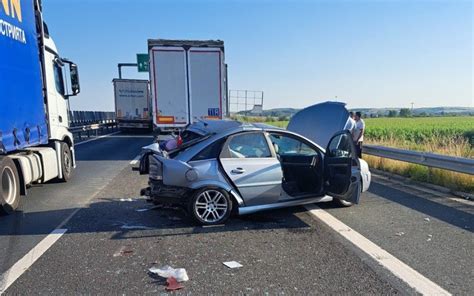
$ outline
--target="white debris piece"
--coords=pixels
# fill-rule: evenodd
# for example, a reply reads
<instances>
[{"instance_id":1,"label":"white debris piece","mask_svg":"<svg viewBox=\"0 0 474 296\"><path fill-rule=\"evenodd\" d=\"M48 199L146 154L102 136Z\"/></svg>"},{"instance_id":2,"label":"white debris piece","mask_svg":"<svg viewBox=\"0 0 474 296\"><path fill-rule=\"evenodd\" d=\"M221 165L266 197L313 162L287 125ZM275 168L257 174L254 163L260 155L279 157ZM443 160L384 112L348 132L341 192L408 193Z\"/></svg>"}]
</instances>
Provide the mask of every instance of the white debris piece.
<instances>
[{"instance_id":1,"label":"white debris piece","mask_svg":"<svg viewBox=\"0 0 474 296\"><path fill-rule=\"evenodd\" d=\"M120 201L123 202L131 202L134 200L131 198L121 198Z\"/></svg>"},{"instance_id":2,"label":"white debris piece","mask_svg":"<svg viewBox=\"0 0 474 296\"><path fill-rule=\"evenodd\" d=\"M174 277L178 282L182 282L190 280L185 269L183 268L176 268L176 269L170 266L167 265L160 268L156 267L150 267L149 272L156 274L161 277L167 278L172 277Z\"/></svg>"},{"instance_id":3,"label":"white debris piece","mask_svg":"<svg viewBox=\"0 0 474 296\"><path fill-rule=\"evenodd\" d=\"M397 232L396 234L397 236L401 236L405 234L404 232Z\"/></svg>"},{"instance_id":4,"label":"white debris piece","mask_svg":"<svg viewBox=\"0 0 474 296\"><path fill-rule=\"evenodd\" d=\"M429 222L430 220L431 219L427 217L423 219L426 221Z\"/></svg>"},{"instance_id":5,"label":"white debris piece","mask_svg":"<svg viewBox=\"0 0 474 296\"><path fill-rule=\"evenodd\" d=\"M243 266L244 265L242 265L238 262L234 261L230 261L228 262L223 262L223 264L232 269L235 268L239 268Z\"/></svg>"},{"instance_id":6,"label":"white debris piece","mask_svg":"<svg viewBox=\"0 0 474 296\"><path fill-rule=\"evenodd\" d=\"M154 228L152 228L147 226L139 225L123 225L122 224L121 229L130 230L149 230Z\"/></svg>"}]
</instances>

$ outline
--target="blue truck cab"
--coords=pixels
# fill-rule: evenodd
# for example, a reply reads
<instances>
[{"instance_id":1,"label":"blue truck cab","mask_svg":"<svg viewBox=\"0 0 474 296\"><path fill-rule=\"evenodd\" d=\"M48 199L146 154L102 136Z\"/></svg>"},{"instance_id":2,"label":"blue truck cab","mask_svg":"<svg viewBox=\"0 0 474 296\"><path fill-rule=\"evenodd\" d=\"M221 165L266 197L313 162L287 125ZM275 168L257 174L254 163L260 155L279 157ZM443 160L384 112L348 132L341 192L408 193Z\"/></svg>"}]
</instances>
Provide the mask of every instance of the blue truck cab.
<instances>
[{"instance_id":1,"label":"blue truck cab","mask_svg":"<svg viewBox=\"0 0 474 296\"><path fill-rule=\"evenodd\" d=\"M69 98L78 94L80 90L77 65L66 59L61 58L47 27L43 20L40 0L1 0L0 5L0 184L0 212L11 213L19 206L21 196L26 194L28 186L35 183L44 183L54 179L66 181L70 179L75 164L73 136L69 130Z\"/></svg>"}]
</instances>

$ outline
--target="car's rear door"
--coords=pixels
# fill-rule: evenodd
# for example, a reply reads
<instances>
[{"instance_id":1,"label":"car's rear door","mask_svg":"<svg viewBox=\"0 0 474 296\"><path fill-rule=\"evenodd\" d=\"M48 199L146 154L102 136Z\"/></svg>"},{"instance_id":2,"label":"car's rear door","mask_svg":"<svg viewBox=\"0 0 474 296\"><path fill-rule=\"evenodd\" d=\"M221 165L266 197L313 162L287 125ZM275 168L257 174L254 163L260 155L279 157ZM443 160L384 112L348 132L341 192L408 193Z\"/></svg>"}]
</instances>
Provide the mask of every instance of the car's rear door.
<instances>
[{"instance_id":1,"label":"car's rear door","mask_svg":"<svg viewBox=\"0 0 474 296\"><path fill-rule=\"evenodd\" d=\"M276 156L263 132L256 132L251 131L239 133L229 137L224 145L220 155L220 161L225 173L239 191L247 206L265 204L278 202L282 188L282 171L280 163Z\"/></svg>"},{"instance_id":2,"label":"car's rear door","mask_svg":"<svg viewBox=\"0 0 474 296\"><path fill-rule=\"evenodd\" d=\"M324 164L325 168L324 168L326 192L333 197L354 203L358 203L360 195L360 173L356 170L352 170L353 166L358 167L358 159L355 152L355 147L351 135L349 131L342 131L335 134L330 140L325 153Z\"/></svg>"}]
</instances>

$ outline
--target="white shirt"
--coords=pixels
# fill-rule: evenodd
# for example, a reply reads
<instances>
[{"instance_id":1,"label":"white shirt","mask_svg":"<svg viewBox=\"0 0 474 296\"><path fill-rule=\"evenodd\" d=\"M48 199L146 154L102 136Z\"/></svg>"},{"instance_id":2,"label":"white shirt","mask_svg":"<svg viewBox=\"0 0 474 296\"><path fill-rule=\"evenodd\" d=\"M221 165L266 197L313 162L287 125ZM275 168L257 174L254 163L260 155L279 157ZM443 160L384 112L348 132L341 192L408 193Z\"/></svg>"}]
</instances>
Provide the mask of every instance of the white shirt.
<instances>
[{"instance_id":1,"label":"white shirt","mask_svg":"<svg viewBox=\"0 0 474 296\"><path fill-rule=\"evenodd\" d=\"M356 124L355 120L350 117L349 117L344 128L344 130L347 130L351 132L354 130Z\"/></svg>"},{"instance_id":2,"label":"white shirt","mask_svg":"<svg viewBox=\"0 0 474 296\"><path fill-rule=\"evenodd\" d=\"M353 140L356 141L359 136L362 132L362 130L365 130L365 123L363 119L359 119L361 120L355 122L355 127L353 133ZM363 142L363 133L362 135L358 141L361 142Z\"/></svg>"}]
</instances>

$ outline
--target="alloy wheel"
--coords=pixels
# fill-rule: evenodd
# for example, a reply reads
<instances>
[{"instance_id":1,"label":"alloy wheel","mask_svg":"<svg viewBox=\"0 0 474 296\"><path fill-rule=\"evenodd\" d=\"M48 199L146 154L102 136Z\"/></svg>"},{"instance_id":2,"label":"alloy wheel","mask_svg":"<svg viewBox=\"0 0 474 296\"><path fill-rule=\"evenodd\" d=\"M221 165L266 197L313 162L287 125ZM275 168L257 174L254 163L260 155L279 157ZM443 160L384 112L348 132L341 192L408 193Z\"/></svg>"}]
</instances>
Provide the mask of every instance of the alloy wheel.
<instances>
[{"instance_id":1,"label":"alloy wheel","mask_svg":"<svg viewBox=\"0 0 474 296\"><path fill-rule=\"evenodd\" d=\"M194 210L197 216L204 221L208 223L212 223L217 222L223 219L226 215L229 208L228 202L224 195L220 192L216 190L209 189L204 191L200 193L196 200L194 204Z\"/></svg>"}]
</instances>

